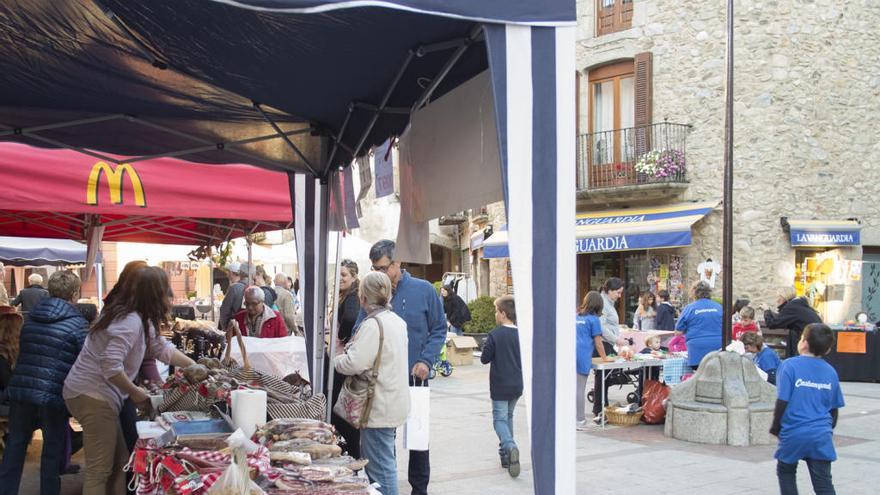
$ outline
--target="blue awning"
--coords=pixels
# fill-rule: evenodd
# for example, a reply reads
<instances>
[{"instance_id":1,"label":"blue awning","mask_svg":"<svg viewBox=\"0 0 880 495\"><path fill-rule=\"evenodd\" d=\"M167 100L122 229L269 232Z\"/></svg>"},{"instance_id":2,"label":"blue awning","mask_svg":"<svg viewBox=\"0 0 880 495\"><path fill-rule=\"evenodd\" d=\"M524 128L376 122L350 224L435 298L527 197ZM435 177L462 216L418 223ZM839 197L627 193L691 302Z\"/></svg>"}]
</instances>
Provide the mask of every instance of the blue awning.
<instances>
[{"instance_id":1,"label":"blue awning","mask_svg":"<svg viewBox=\"0 0 880 495\"><path fill-rule=\"evenodd\" d=\"M85 264L87 257L87 245L71 240L32 238L0 237L0 259L4 264L16 266L64 265L73 264Z\"/></svg>"},{"instance_id":2,"label":"blue awning","mask_svg":"<svg viewBox=\"0 0 880 495\"><path fill-rule=\"evenodd\" d=\"M576 253L606 252L679 247L691 245L691 226L717 207L717 201L708 203L684 203L660 207L601 211L578 214L576 221ZM483 258L509 257L507 230L505 229L494 234L483 243Z\"/></svg>"},{"instance_id":3,"label":"blue awning","mask_svg":"<svg viewBox=\"0 0 880 495\"><path fill-rule=\"evenodd\" d=\"M788 220L790 231L791 246L818 247L855 246L860 245L860 233L861 225L855 220L834 221L812 220Z\"/></svg>"},{"instance_id":4,"label":"blue awning","mask_svg":"<svg viewBox=\"0 0 880 495\"><path fill-rule=\"evenodd\" d=\"M683 203L659 207L602 211L578 214L576 222L576 249L578 253L606 252L679 247L691 245L691 227L718 205L717 201L709 203Z\"/></svg>"},{"instance_id":5,"label":"blue awning","mask_svg":"<svg viewBox=\"0 0 880 495\"><path fill-rule=\"evenodd\" d=\"M492 234L489 238L484 241L482 247L483 247L482 258L509 258L508 235L507 227L506 225Z\"/></svg>"}]
</instances>

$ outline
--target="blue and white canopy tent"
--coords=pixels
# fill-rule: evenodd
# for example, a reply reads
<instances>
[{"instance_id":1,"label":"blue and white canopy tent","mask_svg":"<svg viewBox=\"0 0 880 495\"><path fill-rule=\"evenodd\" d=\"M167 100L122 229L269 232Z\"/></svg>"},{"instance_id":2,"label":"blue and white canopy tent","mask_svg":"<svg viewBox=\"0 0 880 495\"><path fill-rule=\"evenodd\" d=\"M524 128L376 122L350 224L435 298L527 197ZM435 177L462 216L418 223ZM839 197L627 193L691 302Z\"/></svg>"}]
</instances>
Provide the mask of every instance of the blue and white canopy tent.
<instances>
[{"instance_id":1,"label":"blue and white canopy tent","mask_svg":"<svg viewBox=\"0 0 880 495\"><path fill-rule=\"evenodd\" d=\"M330 174L406 128L415 112L488 68L492 84L504 196L508 214L511 259L522 345L536 494L574 493L574 330L572 310L575 306L574 200L575 122L574 42L576 11L574 0L503 1L437 0L155 0L148 2L65 0L19 0L0 4L0 28L9 42L0 47L0 125L0 136L38 146L70 147L112 163L121 163L105 153L124 155L130 163L158 156L176 156L207 163L243 162L288 172L303 260L301 276L307 299L314 303L305 311L306 327L319 335L324 326ZM323 339L312 339L316 366L321 364Z\"/></svg>"},{"instance_id":2,"label":"blue and white canopy tent","mask_svg":"<svg viewBox=\"0 0 880 495\"><path fill-rule=\"evenodd\" d=\"M85 264L87 260L87 245L71 240L9 237L2 236L0 240L0 261L8 266L39 266L52 265L57 266Z\"/></svg>"}]
</instances>

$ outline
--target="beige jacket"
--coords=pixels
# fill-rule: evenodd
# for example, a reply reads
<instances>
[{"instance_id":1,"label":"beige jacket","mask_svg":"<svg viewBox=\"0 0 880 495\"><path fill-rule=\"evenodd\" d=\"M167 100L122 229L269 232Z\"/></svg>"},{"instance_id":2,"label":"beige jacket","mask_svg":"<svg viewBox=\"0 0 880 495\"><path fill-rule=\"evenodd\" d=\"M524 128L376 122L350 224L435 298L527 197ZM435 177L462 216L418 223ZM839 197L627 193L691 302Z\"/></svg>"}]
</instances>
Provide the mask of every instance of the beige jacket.
<instances>
[{"instance_id":1,"label":"beige jacket","mask_svg":"<svg viewBox=\"0 0 880 495\"><path fill-rule=\"evenodd\" d=\"M283 287L275 285L275 289L277 296L275 303L279 312L284 320L286 326L289 332L293 335L299 335L298 327L295 320L296 306L292 295L290 291Z\"/></svg>"},{"instance_id":2,"label":"beige jacket","mask_svg":"<svg viewBox=\"0 0 880 495\"><path fill-rule=\"evenodd\" d=\"M404 423L408 415L410 407L407 327L405 322L393 312L385 310L374 316L382 321L384 332L383 352L372 407L367 424L368 428L385 428L398 427ZM379 346L379 327L374 318L367 318L361 324L343 354L339 354L334 361L335 369L340 373L346 375L357 375L372 368Z\"/></svg>"}]
</instances>

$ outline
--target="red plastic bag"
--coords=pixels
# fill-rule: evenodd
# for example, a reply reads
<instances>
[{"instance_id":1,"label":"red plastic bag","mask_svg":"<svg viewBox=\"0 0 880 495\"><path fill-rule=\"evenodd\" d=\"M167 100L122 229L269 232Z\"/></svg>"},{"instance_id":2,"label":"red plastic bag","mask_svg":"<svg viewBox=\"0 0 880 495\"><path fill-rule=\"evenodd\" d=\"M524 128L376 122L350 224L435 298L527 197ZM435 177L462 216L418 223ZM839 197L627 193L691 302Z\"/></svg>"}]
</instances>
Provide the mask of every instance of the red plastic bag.
<instances>
[{"instance_id":1,"label":"red plastic bag","mask_svg":"<svg viewBox=\"0 0 880 495\"><path fill-rule=\"evenodd\" d=\"M665 422L666 410L665 403L670 393L670 387L655 380L646 380L644 386L642 401L642 405L644 413L641 419L645 424L660 424Z\"/></svg>"}]
</instances>

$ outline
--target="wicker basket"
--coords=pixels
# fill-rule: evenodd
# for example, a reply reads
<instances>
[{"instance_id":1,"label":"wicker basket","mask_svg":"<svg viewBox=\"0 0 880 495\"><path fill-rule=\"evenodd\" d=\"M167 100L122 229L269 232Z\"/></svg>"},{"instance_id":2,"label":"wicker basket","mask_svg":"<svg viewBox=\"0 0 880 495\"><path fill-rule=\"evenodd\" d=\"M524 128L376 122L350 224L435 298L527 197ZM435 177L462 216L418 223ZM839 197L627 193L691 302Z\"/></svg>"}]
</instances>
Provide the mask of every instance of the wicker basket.
<instances>
[{"instance_id":1,"label":"wicker basket","mask_svg":"<svg viewBox=\"0 0 880 495\"><path fill-rule=\"evenodd\" d=\"M619 426L633 426L639 424L640 420L644 413L644 411L639 411L633 414L621 413L615 411L613 407L609 406L604 409L604 413L608 424Z\"/></svg>"}]
</instances>

